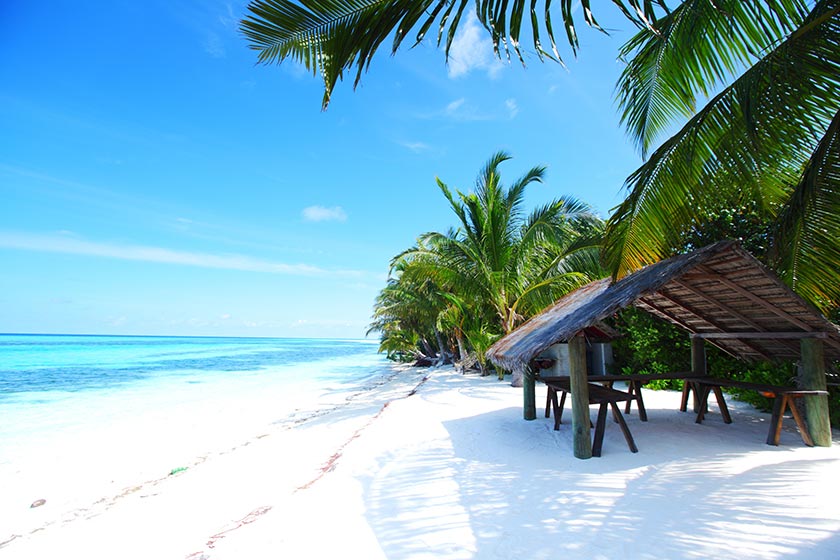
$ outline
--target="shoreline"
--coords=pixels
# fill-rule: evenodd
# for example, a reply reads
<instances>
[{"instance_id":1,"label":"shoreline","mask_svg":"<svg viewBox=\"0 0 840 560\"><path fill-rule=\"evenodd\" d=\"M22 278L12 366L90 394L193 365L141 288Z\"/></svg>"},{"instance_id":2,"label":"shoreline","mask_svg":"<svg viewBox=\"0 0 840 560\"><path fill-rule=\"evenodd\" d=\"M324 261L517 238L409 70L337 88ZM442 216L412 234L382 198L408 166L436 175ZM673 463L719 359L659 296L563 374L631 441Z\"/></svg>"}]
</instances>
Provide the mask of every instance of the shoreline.
<instances>
[{"instance_id":1,"label":"shoreline","mask_svg":"<svg viewBox=\"0 0 840 560\"><path fill-rule=\"evenodd\" d=\"M553 432L553 420L541 418L529 423L521 419L521 391L493 379L461 374L444 368L395 373L386 382L358 393L329 412L290 421L225 452L210 456L180 473L145 482L121 496L0 545L4 558L67 557L179 558L196 560L272 557L314 558L351 552L359 558L441 557L450 558L568 557L573 558L694 558L712 554L720 558L823 558L840 556L840 482L834 474L840 466L840 438L835 430L832 448L806 448L788 420L778 449L763 443L769 416L733 401L733 425L724 425L713 411L703 425L695 425L693 415L677 413L678 393L645 391L650 422L640 423L635 412L627 416L640 453L630 454L616 425L607 425L603 457L582 461L572 458L569 424Z\"/></svg>"},{"instance_id":2,"label":"shoreline","mask_svg":"<svg viewBox=\"0 0 840 560\"><path fill-rule=\"evenodd\" d=\"M124 419L91 433L70 429L66 441L55 441L51 447L42 450L37 443L25 445L23 458L17 456L10 462L0 464L0 476L4 481L3 499L0 505L0 554L18 540L53 527L104 514L127 497L153 489L209 461L237 452L262 440L342 411L393 384L400 385L401 368L391 366L376 371L345 388L341 382L327 384L333 388L322 387L318 382L301 391L297 386L286 387L293 393L277 403L277 410L269 410L264 397L253 404L256 411L227 419L214 419L211 425L201 424L214 409L212 405L196 412L195 406L186 407L174 418L169 410ZM196 441L181 446L184 435L203 431ZM165 434L166 440L159 439L169 427L184 433ZM237 406L232 406L219 412L237 412ZM224 434L211 432L227 424ZM44 504L35 508L29 505L42 500ZM110 398L95 395L95 399ZM108 444L117 444L116 450Z\"/></svg>"}]
</instances>

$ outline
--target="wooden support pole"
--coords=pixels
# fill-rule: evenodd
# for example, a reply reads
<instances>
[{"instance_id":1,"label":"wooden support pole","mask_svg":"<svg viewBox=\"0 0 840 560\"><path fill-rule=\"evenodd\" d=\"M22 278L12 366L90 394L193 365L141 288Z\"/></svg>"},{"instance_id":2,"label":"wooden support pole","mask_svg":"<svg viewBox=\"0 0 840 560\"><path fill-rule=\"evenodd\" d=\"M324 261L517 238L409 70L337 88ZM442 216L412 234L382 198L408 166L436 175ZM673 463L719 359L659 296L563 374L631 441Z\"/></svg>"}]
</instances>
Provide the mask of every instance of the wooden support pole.
<instances>
[{"instance_id":1,"label":"wooden support pole","mask_svg":"<svg viewBox=\"0 0 840 560\"><path fill-rule=\"evenodd\" d=\"M707 367L705 347L703 338L692 336L691 339L691 366L692 374L696 377L703 377L707 375Z\"/></svg>"},{"instance_id":2,"label":"wooden support pole","mask_svg":"<svg viewBox=\"0 0 840 560\"><path fill-rule=\"evenodd\" d=\"M589 406L588 379L586 364L586 344L582 333L578 333L568 341L570 365L570 385L572 401L572 423L574 454L576 458L587 459L592 457L592 443L590 433L591 426Z\"/></svg>"},{"instance_id":3,"label":"wooden support pole","mask_svg":"<svg viewBox=\"0 0 840 560\"><path fill-rule=\"evenodd\" d=\"M532 420L536 419L536 406L535 383L535 375L527 365L521 372L521 376L523 381L523 412L525 420Z\"/></svg>"},{"instance_id":4,"label":"wooden support pole","mask_svg":"<svg viewBox=\"0 0 840 560\"><path fill-rule=\"evenodd\" d=\"M691 366L692 374L696 377L704 377L708 374L704 339L692 336L691 339ZM701 405L701 400L695 389L694 394L694 403L693 410L697 414Z\"/></svg>"},{"instance_id":5,"label":"wooden support pole","mask_svg":"<svg viewBox=\"0 0 840 560\"><path fill-rule=\"evenodd\" d=\"M801 352L801 363L799 385L802 390L827 390L825 374L825 363L823 341L815 338L807 338L800 341ZM804 398L807 428L815 445L827 447L831 446L831 432L827 396L810 395Z\"/></svg>"}]
</instances>

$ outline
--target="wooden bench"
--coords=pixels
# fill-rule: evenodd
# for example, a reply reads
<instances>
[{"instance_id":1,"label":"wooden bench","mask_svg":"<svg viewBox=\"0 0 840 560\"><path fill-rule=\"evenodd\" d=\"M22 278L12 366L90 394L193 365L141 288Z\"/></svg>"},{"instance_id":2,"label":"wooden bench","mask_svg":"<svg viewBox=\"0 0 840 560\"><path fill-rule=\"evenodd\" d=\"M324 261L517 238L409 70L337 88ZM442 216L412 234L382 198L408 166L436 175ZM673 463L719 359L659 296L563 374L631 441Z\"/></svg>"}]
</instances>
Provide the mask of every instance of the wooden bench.
<instances>
[{"instance_id":1,"label":"wooden bench","mask_svg":"<svg viewBox=\"0 0 840 560\"><path fill-rule=\"evenodd\" d=\"M732 420L721 389L723 387L731 387L759 392L774 399L774 405L766 444L778 446L785 412L789 409L798 428L804 443L808 446L813 446L813 442L807 427L796 406L796 400L808 396L828 395L827 391L809 390L800 390L795 388L709 377L692 377L685 380L680 410L685 412L690 391L694 390L695 398L695 409L697 413L696 423L703 423L708 406L708 400L710 393L714 392L722 418L726 424L731 424Z\"/></svg>"},{"instance_id":2,"label":"wooden bench","mask_svg":"<svg viewBox=\"0 0 840 560\"><path fill-rule=\"evenodd\" d=\"M670 380L674 379L681 380L694 376L693 372L673 372L664 374L635 374L613 375L589 375L589 383L600 383L612 389L615 382L625 382L629 385L627 392L630 396L625 405L625 414L630 414L632 402L636 402L639 413L640 421L647 421L647 415L641 389L644 384L656 380ZM544 382L568 382L569 376L547 377L537 377ZM546 399L545 418L550 417L551 399L550 392Z\"/></svg>"},{"instance_id":3,"label":"wooden bench","mask_svg":"<svg viewBox=\"0 0 840 560\"><path fill-rule=\"evenodd\" d=\"M632 396L625 392L596 384L588 383L589 400L590 405L595 404L599 405L599 410L596 422L592 451L593 456L600 457L601 453L606 423L607 407L612 409L614 419L618 422L630 450L634 453L639 451L620 410L616 403L632 400ZM548 399L553 408L555 417L554 429L558 431L562 420L563 406L567 395L570 391L570 383L568 379L558 378L553 378L549 381L542 379L548 388L549 395ZM560 392L559 402L557 396Z\"/></svg>"}]
</instances>

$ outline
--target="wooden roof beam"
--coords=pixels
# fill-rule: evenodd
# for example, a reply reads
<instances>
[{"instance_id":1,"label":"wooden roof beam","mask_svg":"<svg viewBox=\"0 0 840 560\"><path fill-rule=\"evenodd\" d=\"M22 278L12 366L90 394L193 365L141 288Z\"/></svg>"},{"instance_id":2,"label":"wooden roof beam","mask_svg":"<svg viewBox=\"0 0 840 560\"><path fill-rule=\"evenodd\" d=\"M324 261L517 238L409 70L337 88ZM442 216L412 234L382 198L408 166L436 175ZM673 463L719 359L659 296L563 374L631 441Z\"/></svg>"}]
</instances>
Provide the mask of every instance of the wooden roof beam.
<instances>
[{"instance_id":1,"label":"wooden roof beam","mask_svg":"<svg viewBox=\"0 0 840 560\"><path fill-rule=\"evenodd\" d=\"M792 316L783 310L776 307L750 292L729 279L718 274L703 265L697 265L696 269L710 276L709 278L724 284L729 287L737 293L746 297L755 303L782 318L806 331L814 331L814 328L806 323ZM832 338L828 338L827 343L836 348L840 348L840 344Z\"/></svg>"},{"instance_id":2,"label":"wooden roof beam","mask_svg":"<svg viewBox=\"0 0 840 560\"><path fill-rule=\"evenodd\" d=\"M639 298L637 302L666 317L672 322L693 335L697 332L695 329L684 322L679 318L671 313L663 309L659 306L643 298Z\"/></svg>"},{"instance_id":3,"label":"wooden roof beam","mask_svg":"<svg viewBox=\"0 0 840 560\"><path fill-rule=\"evenodd\" d=\"M676 316L657 305L643 298L639 298L637 302L650 309L655 313L652 314L660 314L668 318L668 320L687 331L693 336L696 334L696 330ZM737 358L737 356L729 349L713 340L707 341L722 351ZM764 356L763 352L761 355Z\"/></svg>"},{"instance_id":4,"label":"wooden roof beam","mask_svg":"<svg viewBox=\"0 0 840 560\"><path fill-rule=\"evenodd\" d=\"M697 311L677 298L666 294L661 289L655 294L671 302L675 305L686 311L702 321L721 331L726 331L726 329L712 319L705 317ZM760 347L745 341L739 340L740 343L746 346L765 359L772 362L772 358L767 355Z\"/></svg>"},{"instance_id":5,"label":"wooden roof beam","mask_svg":"<svg viewBox=\"0 0 840 560\"><path fill-rule=\"evenodd\" d=\"M766 301L762 298L753 294L736 283L721 275L715 274L703 265L698 265L697 268L713 276L713 279L723 284L770 312L806 331L814 331L813 327L771 304Z\"/></svg>"},{"instance_id":6,"label":"wooden roof beam","mask_svg":"<svg viewBox=\"0 0 840 560\"><path fill-rule=\"evenodd\" d=\"M754 339L777 340L804 339L806 338L823 339L828 339L828 333L819 331L809 332L771 332L763 331L761 332L731 332L709 333L695 333L691 335L694 337L708 339Z\"/></svg>"},{"instance_id":7,"label":"wooden roof beam","mask_svg":"<svg viewBox=\"0 0 840 560\"><path fill-rule=\"evenodd\" d=\"M735 317L758 331L765 331L766 329L748 317L737 311L721 303L708 294L678 279L672 281L679 286L705 301L717 307L722 311ZM799 349L787 344L782 343L797 354L799 353Z\"/></svg>"}]
</instances>

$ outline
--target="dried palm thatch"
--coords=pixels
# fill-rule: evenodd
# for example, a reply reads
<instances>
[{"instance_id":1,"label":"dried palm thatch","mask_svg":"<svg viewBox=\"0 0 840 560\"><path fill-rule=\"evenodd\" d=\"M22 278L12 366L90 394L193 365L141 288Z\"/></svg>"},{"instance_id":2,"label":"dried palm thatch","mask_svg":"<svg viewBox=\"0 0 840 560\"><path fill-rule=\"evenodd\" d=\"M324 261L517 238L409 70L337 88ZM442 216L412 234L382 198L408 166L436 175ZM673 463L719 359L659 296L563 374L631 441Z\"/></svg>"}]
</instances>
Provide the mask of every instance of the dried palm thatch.
<instances>
[{"instance_id":1,"label":"dried palm thatch","mask_svg":"<svg viewBox=\"0 0 840 560\"><path fill-rule=\"evenodd\" d=\"M690 253L674 257L646 267L615 282L608 278L593 282L567 295L545 311L500 340L488 350L487 356L494 364L509 370L523 369L533 358L553 344L567 341L576 334L597 324L624 308L633 305L696 335L705 337L711 343L732 355L747 360L776 360L799 358L799 338L809 336L824 338L826 359L840 360L840 327L830 322L783 283L735 241L722 241Z\"/></svg>"}]
</instances>

